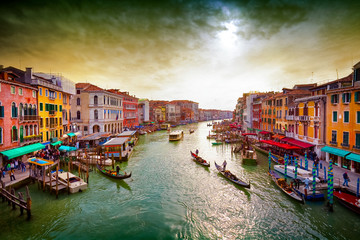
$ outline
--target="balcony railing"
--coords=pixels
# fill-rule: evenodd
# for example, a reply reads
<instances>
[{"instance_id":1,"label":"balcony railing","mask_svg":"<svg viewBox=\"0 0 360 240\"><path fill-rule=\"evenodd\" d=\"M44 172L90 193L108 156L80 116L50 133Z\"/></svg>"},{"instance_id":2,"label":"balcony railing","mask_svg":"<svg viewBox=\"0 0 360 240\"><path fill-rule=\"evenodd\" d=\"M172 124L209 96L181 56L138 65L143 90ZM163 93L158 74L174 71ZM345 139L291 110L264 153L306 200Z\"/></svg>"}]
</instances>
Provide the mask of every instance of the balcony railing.
<instances>
[{"instance_id":1,"label":"balcony railing","mask_svg":"<svg viewBox=\"0 0 360 240\"><path fill-rule=\"evenodd\" d=\"M58 128L57 127L58 125L54 123L53 124L51 123L49 128L52 129Z\"/></svg>"},{"instance_id":2,"label":"balcony railing","mask_svg":"<svg viewBox=\"0 0 360 240\"><path fill-rule=\"evenodd\" d=\"M318 116L314 116L313 120L317 122L321 121L320 120L320 117Z\"/></svg>"},{"instance_id":3,"label":"balcony railing","mask_svg":"<svg viewBox=\"0 0 360 240\"><path fill-rule=\"evenodd\" d=\"M56 99L55 96L49 95L48 99L49 98L51 100L55 100Z\"/></svg>"},{"instance_id":4,"label":"balcony railing","mask_svg":"<svg viewBox=\"0 0 360 240\"><path fill-rule=\"evenodd\" d=\"M71 117L71 122L77 123L81 123L84 121L82 119L72 118Z\"/></svg>"},{"instance_id":5,"label":"balcony railing","mask_svg":"<svg viewBox=\"0 0 360 240\"><path fill-rule=\"evenodd\" d=\"M294 116L292 115L287 115L286 118L286 120L294 120Z\"/></svg>"},{"instance_id":6,"label":"balcony railing","mask_svg":"<svg viewBox=\"0 0 360 240\"><path fill-rule=\"evenodd\" d=\"M40 119L40 117L36 115L27 115L23 116L21 115L19 116L19 120L20 122L33 121L39 121Z\"/></svg>"},{"instance_id":7,"label":"balcony railing","mask_svg":"<svg viewBox=\"0 0 360 240\"><path fill-rule=\"evenodd\" d=\"M125 117L125 119L136 119L136 117L134 116L128 116L130 117Z\"/></svg>"},{"instance_id":8,"label":"balcony railing","mask_svg":"<svg viewBox=\"0 0 360 240\"><path fill-rule=\"evenodd\" d=\"M341 146L345 147L349 147L351 146L347 143L341 143Z\"/></svg>"},{"instance_id":9,"label":"balcony railing","mask_svg":"<svg viewBox=\"0 0 360 240\"><path fill-rule=\"evenodd\" d=\"M23 141L21 143L20 141L20 146L22 146L26 144L30 144L34 143L41 142L41 135L33 135L31 136L27 136L23 137Z\"/></svg>"},{"instance_id":10,"label":"balcony railing","mask_svg":"<svg viewBox=\"0 0 360 240\"><path fill-rule=\"evenodd\" d=\"M337 142L335 141L330 141L330 144L335 145L337 145Z\"/></svg>"},{"instance_id":11,"label":"balcony railing","mask_svg":"<svg viewBox=\"0 0 360 240\"><path fill-rule=\"evenodd\" d=\"M353 145L353 149L359 149L360 151L360 144L359 146L355 145Z\"/></svg>"},{"instance_id":12,"label":"balcony railing","mask_svg":"<svg viewBox=\"0 0 360 240\"><path fill-rule=\"evenodd\" d=\"M287 132L285 133L286 137L290 137L294 138L294 135L296 135L292 132Z\"/></svg>"}]
</instances>

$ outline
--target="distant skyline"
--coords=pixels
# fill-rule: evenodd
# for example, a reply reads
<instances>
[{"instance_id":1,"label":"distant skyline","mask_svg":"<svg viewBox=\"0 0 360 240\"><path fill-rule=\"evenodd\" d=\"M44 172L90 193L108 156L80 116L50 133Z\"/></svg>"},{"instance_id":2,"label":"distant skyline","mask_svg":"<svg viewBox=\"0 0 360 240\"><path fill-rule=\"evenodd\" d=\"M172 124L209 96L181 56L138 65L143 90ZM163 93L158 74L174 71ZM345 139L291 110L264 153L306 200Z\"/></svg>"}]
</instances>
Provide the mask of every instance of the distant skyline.
<instances>
[{"instance_id":1,"label":"distant skyline","mask_svg":"<svg viewBox=\"0 0 360 240\"><path fill-rule=\"evenodd\" d=\"M103 88L116 88L141 98L156 100L186 99L198 102L200 108L211 109L233 110L237 100L244 92L255 91L280 91L283 87L292 88L294 84L322 83L346 76L351 73L352 66L360 61L360 1L248 1L201 1L145 1L74 1L70 0L50 1L21 0L3 2L0 20L0 64L20 68L32 67L35 72L59 73L75 82L88 82Z\"/></svg>"}]
</instances>

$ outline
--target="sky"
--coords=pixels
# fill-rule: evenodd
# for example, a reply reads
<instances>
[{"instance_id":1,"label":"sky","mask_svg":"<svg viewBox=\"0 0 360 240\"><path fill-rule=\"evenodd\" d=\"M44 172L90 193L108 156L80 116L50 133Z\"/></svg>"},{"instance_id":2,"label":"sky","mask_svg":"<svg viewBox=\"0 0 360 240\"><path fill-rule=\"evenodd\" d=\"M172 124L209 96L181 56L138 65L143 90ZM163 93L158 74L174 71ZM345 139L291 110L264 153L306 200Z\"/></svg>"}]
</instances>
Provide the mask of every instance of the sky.
<instances>
[{"instance_id":1,"label":"sky","mask_svg":"<svg viewBox=\"0 0 360 240\"><path fill-rule=\"evenodd\" d=\"M19 0L2 3L0 19L0 65L22 68L32 67L35 72L59 73L75 82L88 82L103 88L116 88L141 98L156 100L188 99L199 103L200 108L211 109L234 110L237 100L243 93L251 91L281 91L283 87L292 88L295 84L314 83L322 83L346 76L351 73L353 65L360 61L360 1L312 1L285 1L281 0L273 1L247 0L241 1L227 0L219 1L187 0L99 1L66 0L50 1Z\"/></svg>"}]
</instances>

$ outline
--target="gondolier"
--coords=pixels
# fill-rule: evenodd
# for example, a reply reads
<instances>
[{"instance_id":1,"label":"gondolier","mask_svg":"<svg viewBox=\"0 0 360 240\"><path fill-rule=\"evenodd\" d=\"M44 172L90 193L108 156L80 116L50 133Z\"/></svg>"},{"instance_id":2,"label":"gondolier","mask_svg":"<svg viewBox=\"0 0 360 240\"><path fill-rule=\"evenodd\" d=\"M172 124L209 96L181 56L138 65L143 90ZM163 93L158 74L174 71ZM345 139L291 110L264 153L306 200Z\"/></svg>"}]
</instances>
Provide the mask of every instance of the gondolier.
<instances>
[{"instance_id":1,"label":"gondolier","mask_svg":"<svg viewBox=\"0 0 360 240\"><path fill-rule=\"evenodd\" d=\"M226 167L227 163L226 160L224 160L223 165L223 171L227 170L226 169Z\"/></svg>"}]
</instances>

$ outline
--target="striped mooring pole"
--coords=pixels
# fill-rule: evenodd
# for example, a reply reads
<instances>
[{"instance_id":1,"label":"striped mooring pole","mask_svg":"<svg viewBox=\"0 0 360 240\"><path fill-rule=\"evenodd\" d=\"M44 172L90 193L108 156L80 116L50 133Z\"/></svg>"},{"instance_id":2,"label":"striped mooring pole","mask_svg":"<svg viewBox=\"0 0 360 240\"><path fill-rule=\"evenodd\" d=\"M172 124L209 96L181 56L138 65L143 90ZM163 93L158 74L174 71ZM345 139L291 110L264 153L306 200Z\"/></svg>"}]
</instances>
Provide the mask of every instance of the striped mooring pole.
<instances>
[{"instance_id":1,"label":"striped mooring pole","mask_svg":"<svg viewBox=\"0 0 360 240\"><path fill-rule=\"evenodd\" d=\"M295 179L297 179L298 167L298 162L296 157L295 159Z\"/></svg>"},{"instance_id":2,"label":"striped mooring pole","mask_svg":"<svg viewBox=\"0 0 360 240\"><path fill-rule=\"evenodd\" d=\"M285 179L287 176L287 169L288 159L286 153L284 157L285 163Z\"/></svg>"},{"instance_id":3,"label":"striped mooring pole","mask_svg":"<svg viewBox=\"0 0 360 240\"><path fill-rule=\"evenodd\" d=\"M316 172L315 163L313 163L312 173L313 177L312 185L313 189L312 188L313 192L313 196L315 197L316 191Z\"/></svg>"},{"instance_id":4,"label":"striped mooring pole","mask_svg":"<svg viewBox=\"0 0 360 240\"><path fill-rule=\"evenodd\" d=\"M271 151L269 151L268 162L269 160L269 172L271 169Z\"/></svg>"},{"instance_id":5,"label":"striped mooring pole","mask_svg":"<svg viewBox=\"0 0 360 240\"><path fill-rule=\"evenodd\" d=\"M308 164L307 153L305 153L305 169L308 170Z\"/></svg>"}]
</instances>

